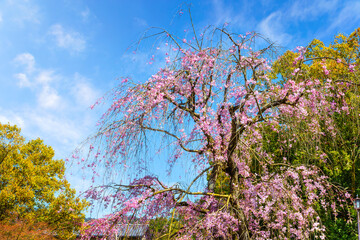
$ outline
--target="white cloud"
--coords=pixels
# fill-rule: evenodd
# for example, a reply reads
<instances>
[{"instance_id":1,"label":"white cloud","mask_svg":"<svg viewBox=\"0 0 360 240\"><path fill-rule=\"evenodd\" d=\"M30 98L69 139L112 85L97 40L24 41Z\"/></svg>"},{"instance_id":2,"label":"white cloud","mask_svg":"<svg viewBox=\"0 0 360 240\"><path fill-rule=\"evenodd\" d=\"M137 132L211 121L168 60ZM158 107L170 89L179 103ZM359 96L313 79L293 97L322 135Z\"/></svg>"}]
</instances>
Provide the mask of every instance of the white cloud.
<instances>
[{"instance_id":1,"label":"white cloud","mask_svg":"<svg viewBox=\"0 0 360 240\"><path fill-rule=\"evenodd\" d=\"M83 106L89 107L90 105L94 104L96 100L100 97L100 92L95 89L90 84L88 79L82 76L78 73L75 73L74 78L75 85L73 87L71 92L75 98L77 103Z\"/></svg>"},{"instance_id":2,"label":"white cloud","mask_svg":"<svg viewBox=\"0 0 360 240\"><path fill-rule=\"evenodd\" d=\"M37 94L38 106L43 108L58 109L60 105L61 98L56 89L51 86L52 82L60 77L54 74L54 71L49 69L39 69L35 68L35 60L34 56L29 53L23 53L15 56L14 62L25 66L25 72L19 73L14 74L14 77L18 79L18 87L26 87L30 88L35 91L36 96Z\"/></svg>"},{"instance_id":3,"label":"white cloud","mask_svg":"<svg viewBox=\"0 0 360 240\"><path fill-rule=\"evenodd\" d=\"M282 23L284 20L282 15L281 12L277 11L272 13L267 17L259 23L258 28L260 32L261 33L266 37L275 42L278 44L285 45L291 40L292 36L286 33L285 33L283 24Z\"/></svg>"},{"instance_id":4,"label":"white cloud","mask_svg":"<svg viewBox=\"0 0 360 240\"><path fill-rule=\"evenodd\" d=\"M10 119L5 116L0 115L0 123L5 124L12 122L9 120Z\"/></svg>"},{"instance_id":5,"label":"white cloud","mask_svg":"<svg viewBox=\"0 0 360 240\"><path fill-rule=\"evenodd\" d=\"M12 122L21 128L24 128L25 126L25 121L19 116L14 116L13 120L12 121Z\"/></svg>"},{"instance_id":6,"label":"white cloud","mask_svg":"<svg viewBox=\"0 0 360 240\"><path fill-rule=\"evenodd\" d=\"M51 114L45 111L38 111L31 113L26 113L29 122L30 122L41 132L53 138L58 142L62 144L69 145L69 144L75 146L76 143L81 140L82 135L81 132L81 128L74 123L76 123L73 119L64 117L57 115Z\"/></svg>"},{"instance_id":7,"label":"white cloud","mask_svg":"<svg viewBox=\"0 0 360 240\"><path fill-rule=\"evenodd\" d=\"M45 141L45 144L52 146L55 150L56 154L62 158L71 153L76 147L79 144L89 135L89 126L95 126L97 117L91 116L89 111L69 111L66 109L59 114L48 109L36 106L30 107L32 108L19 106L18 108L4 109L0 108L0 123L8 123L19 126L22 130L22 135L29 139L34 139L39 137Z\"/></svg>"},{"instance_id":8,"label":"white cloud","mask_svg":"<svg viewBox=\"0 0 360 240\"><path fill-rule=\"evenodd\" d=\"M30 87L32 85L30 81L25 73L18 73L13 76L18 79L19 79L18 86L21 87Z\"/></svg>"},{"instance_id":9,"label":"white cloud","mask_svg":"<svg viewBox=\"0 0 360 240\"><path fill-rule=\"evenodd\" d=\"M0 11L0 24L3 20L2 13Z\"/></svg>"},{"instance_id":10,"label":"white cloud","mask_svg":"<svg viewBox=\"0 0 360 240\"><path fill-rule=\"evenodd\" d=\"M4 111L4 109L1 109L1 112L4 114L6 114L6 116L4 115L0 115L0 123L5 124L10 123L12 125L16 125L21 128L24 128L25 126L25 122L22 117L15 113L14 112Z\"/></svg>"},{"instance_id":11,"label":"white cloud","mask_svg":"<svg viewBox=\"0 0 360 240\"><path fill-rule=\"evenodd\" d=\"M38 75L37 75L35 79L37 83L46 85L52 82L56 77L53 70L41 70Z\"/></svg>"},{"instance_id":12,"label":"white cloud","mask_svg":"<svg viewBox=\"0 0 360 240\"><path fill-rule=\"evenodd\" d=\"M38 103L40 107L47 108L58 109L60 106L60 102L61 98L60 97L55 89L47 85L46 85L44 86L43 86L41 91L39 95L38 96Z\"/></svg>"},{"instance_id":13,"label":"white cloud","mask_svg":"<svg viewBox=\"0 0 360 240\"><path fill-rule=\"evenodd\" d=\"M2 17L7 21L5 22L13 22L23 27L25 23L35 23L37 24L41 22L40 19L41 18L38 6L33 2L35 1L21 0L5 0L7 1L2 1L0 4L0 9L2 9L2 13L3 13Z\"/></svg>"},{"instance_id":14,"label":"white cloud","mask_svg":"<svg viewBox=\"0 0 360 240\"><path fill-rule=\"evenodd\" d=\"M65 30L62 25L58 24L51 26L49 33L55 37L55 39L57 46L68 50L72 52L80 52L84 50L86 46L86 42L81 34L77 32Z\"/></svg>"},{"instance_id":15,"label":"white cloud","mask_svg":"<svg viewBox=\"0 0 360 240\"><path fill-rule=\"evenodd\" d=\"M90 11L88 7L85 7L87 8L80 13L80 14L82 17L83 21L87 21L90 15Z\"/></svg>"},{"instance_id":16,"label":"white cloud","mask_svg":"<svg viewBox=\"0 0 360 240\"><path fill-rule=\"evenodd\" d=\"M96 102L96 101L101 95L100 91L94 88L90 82L90 80L78 73L76 73L70 78L68 78L58 74L52 69L47 69L35 68L35 59L30 53L24 53L17 56L14 61L17 64L21 63L25 67L25 71L20 72L13 75L18 81L17 83L19 87L25 87L30 88L35 95L37 100L37 106L41 109L45 109L59 111L59 110L64 111L65 107L72 110L79 109L85 110Z\"/></svg>"},{"instance_id":17,"label":"white cloud","mask_svg":"<svg viewBox=\"0 0 360 240\"><path fill-rule=\"evenodd\" d=\"M18 55L17 55L14 60L17 64L25 65L26 67L26 72L31 73L34 71L35 67L35 60L32 54L28 53L23 53Z\"/></svg>"}]
</instances>

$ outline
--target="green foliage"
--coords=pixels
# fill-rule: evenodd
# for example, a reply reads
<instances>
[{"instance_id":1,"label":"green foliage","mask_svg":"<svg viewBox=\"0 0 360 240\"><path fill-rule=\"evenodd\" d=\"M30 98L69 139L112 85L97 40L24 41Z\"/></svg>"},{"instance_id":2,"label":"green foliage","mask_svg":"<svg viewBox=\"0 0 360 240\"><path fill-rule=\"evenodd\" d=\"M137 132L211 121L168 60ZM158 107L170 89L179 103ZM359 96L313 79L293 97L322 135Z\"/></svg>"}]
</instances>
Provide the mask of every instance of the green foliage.
<instances>
[{"instance_id":1,"label":"green foliage","mask_svg":"<svg viewBox=\"0 0 360 240\"><path fill-rule=\"evenodd\" d=\"M29 219L36 222L42 222L48 224L56 233L62 239L69 239L73 237L73 232L78 229L84 218L84 214L82 212L88 205L85 201L75 197L75 190L71 189L69 184L64 178L65 167L63 160L53 160L54 152L52 148L44 144L42 140L38 139L27 141L20 135L20 128L6 124L0 124L0 220L6 219L9 211L15 213L24 219Z\"/></svg>"},{"instance_id":2,"label":"green foliage","mask_svg":"<svg viewBox=\"0 0 360 240\"><path fill-rule=\"evenodd\" d=\"M332 240L356 240L358 239L357 234L357 221L355 220L351 221L345 220L348 218L345 216L340 216L336 218L336 219L328 217L323 220L323 224L325 225L327 230L326 233L327 239ZM352 217L356 217L356 214Z\"/></svg>"},{"instance_id":3,"label":"green foliage","mask_svg":"<svg viewBox=\"0 0 360 240\"><path fill-rule=\"evenodd\" d=\"M328 46L319 40L315 39L307 47L304 60L296 61L300 54L288 51L274 63L272 72L269 77L281 81L288 79L299 81L306 79L318 80L324 83L333 78L333 89L328 89L334 93L332 101L335 105L346 102L349 107L348 112L337 113L333 117L334 129L328 129L325 123L321 126L323 134L322 138L316 139L309 135L302 122L294 122L291 128L281 129L278 133L267 129L269 138L263 142L274 155L275 161L280 161L284 157L288 158L293 164L302 163L309 163L317 165L330 179L333 184L349 190L354 197L359 194L360 184L360 97L359 93L360 81L359 77L360 53L360 27L348 36L341 34L335 37L334 41ZM350 217L344 212L339 212L336 219L331 218L329 214L324 212L321 217L324 224L327 228L327 238L332 239L356 239L356 221L351 221L356 215ZM345 96L337 95L337 88L342 88L346 90ZM295 76L292 71L297 68L301 69ZM349 202L348 208L352 209L352 203ZM294 136L291 141L291 148L289 143L290 137ZM349 66L353 66L353 71L349 71ZM283 119L289 123L293 119ZM329 72L324 72L324 65ZM344 83L341 85L334 84L340 82Z\"/></svg>"},{"instance_id":4,"label":"green foliage","mask_svg":"<svg viewBox=\"0 0 360 240\"><path fill-rule=\"evenodd\" d=\"M175 234L180 230L181 226L181 222L180 220L176 218L170 219L163 217L160 217L150 220L149 225L150 232L152 236L153 240L154 239L164 240L169 239L169 234L171 239L172 234ZM171 229L172 229L171 233L169 233L169 229L171 223Z\"/></svg>"}]
</instances>

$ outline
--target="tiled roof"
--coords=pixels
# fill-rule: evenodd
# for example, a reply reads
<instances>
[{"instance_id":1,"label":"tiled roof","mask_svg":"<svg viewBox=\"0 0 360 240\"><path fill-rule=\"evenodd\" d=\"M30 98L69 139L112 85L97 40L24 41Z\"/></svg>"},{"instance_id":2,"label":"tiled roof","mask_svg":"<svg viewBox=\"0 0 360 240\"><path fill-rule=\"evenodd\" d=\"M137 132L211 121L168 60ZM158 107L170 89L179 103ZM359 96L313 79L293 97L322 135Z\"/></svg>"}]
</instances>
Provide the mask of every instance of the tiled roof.
<instances>
[{"instance_id":1,"label":"tiled roof","mask_svg":"<svg viewBox=\"0 0 360 240\"><path fill-rule=\"evenodd\" d=\"M127 224L129 225L124 224L119 226L118 234L116 235L120 236L135 237L140 237L145 235L149 227L147 226L149 225L139 224Z\"/></svg>"},{"instance_id":2,"label":"tiled roof","mask_svg":"<svg viewBox=\"0 0 360 240\"><path fill-rule=\"evenodd\" d=\"M117 237L124 237L122 236L131 237L141 237L145 235L149 228L149 226L145 224L122 224L118 226ZM94 232L90 235L94 237L98 237L103 236L103 234L100 230L100 232ZM87 222L93 220L97 220L93 218L85 218L86 223ZM79 235L79 233L76 234Z\"/></svg>"}]
</instances>

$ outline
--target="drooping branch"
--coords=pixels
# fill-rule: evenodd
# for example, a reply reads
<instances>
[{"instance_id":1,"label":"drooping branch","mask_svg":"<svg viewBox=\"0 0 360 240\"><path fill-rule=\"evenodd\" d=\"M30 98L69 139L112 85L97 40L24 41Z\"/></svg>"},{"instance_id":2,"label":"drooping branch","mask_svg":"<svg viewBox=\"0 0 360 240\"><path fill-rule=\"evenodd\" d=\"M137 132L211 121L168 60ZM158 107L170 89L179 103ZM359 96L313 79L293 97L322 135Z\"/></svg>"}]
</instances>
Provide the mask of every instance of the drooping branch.
<instances>
[{"instance_id":1,"label":"drooping branch","mask_svg":"<svg viewBox=\"0 0 360 240\"><path fill-rule=\"evenodd\" d=\"M174 134L171 133L167 131L162 129L158 129L147 126L140 124L140 128L143 129L152 131L165 133L167 135L172 137L176 139L179 144L180 147L187 152L202 154L203 152L202 150L198 150L186 148L184 144L180 138Z\"/></svg>"}]
</instances>

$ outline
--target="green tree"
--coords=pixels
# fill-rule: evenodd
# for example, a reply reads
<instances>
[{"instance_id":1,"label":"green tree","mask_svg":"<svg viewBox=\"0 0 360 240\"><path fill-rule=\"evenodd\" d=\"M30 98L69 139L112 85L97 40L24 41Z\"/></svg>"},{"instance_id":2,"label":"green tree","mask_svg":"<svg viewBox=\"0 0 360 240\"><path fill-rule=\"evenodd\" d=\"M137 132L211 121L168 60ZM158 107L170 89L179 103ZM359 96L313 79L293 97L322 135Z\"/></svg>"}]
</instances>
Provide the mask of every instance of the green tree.
<instances>
[{"instance_id":1,"label":"green tree","mask_svg":"<svg viewBox=\"0 0 360 240\"><path fill-rule=\"evenodd\" d=\"M74 237L74 233L80 226L84 218L83 210L87 207L87 202L76 197L75 190L71 189L69 184L64 177L65 168L63 160L54 160L54 150L49 146L45 145L41 139L26 141L20 134L20 130L18 127L0 123L0 221L6 220L9 212L17 214L20 218L30 221L46 223L55 233L60 239L69 239Z\"/></svg>"},{"instance_id":2,"label":"green tree","mask_svg":"<svg viewBox=\"0 0 360 240\"><path fill-rule=\"evenodd\" d=\"M298 52L288 51L273 64L273 70L269 77L285 82L290 79L300 82L304 79L312 79L328 86L328 91L334 92L331 100L334 106L341 105L344 101L349 108L344 111L333 115L332 122L333 128L327 128L328 124L324 122L320 127L323 136L316 139L304 129L305 125L301 122L294 122L279 132L266 130L273 133L267 134L268 138L263 142L276 156L279 162L285 157L295 164L306 163L317 164L330 179L333 184L349 190L354 197L360 193L360 117L359 79L360 49L360 27L348 36L340 34L335 37L333 42L326 46L322 41L314 39L305 50L303 56ZM323 212L322 218L328 230L327 237L331 239L356 239L356 230L354 222L349 221L349 215L344 212L339 212L335 218ZM287 123L291 123L292 119L284 119ZM338 94L340 88L344 95ZM353 209L350 202L348 208ZM355 211L352 216L355 217Z\"/></svg>"},{"instance_id":3,"label":"green tree","mask_svg":"<svg viewBox=\"0 0 360 240\"><path fill-rule=\"evenodd\" d=\"M348 36L341 34L335 37L334 41L327 46L321 41L316 39L311 42L307 48L305 54L305 59L298 59L300 54L289 51L284 54L273 66L272 78L280 78L280 80L294 79L298 82L305 78L309 78L320 81L324 84L329 84L329 90L334 92L332 101L334 105L341 104L342 101L346 101L349 110L341 113L335 114L333 120L335 124L334 129L327 129L323 125L323 137L317 140L322 143L321 148L311 148L309 138L312 136L307 136L299 124L293 124L292 129L286 129L286 132L293 134L298 130L298 136L302 137L304 141L300 140L292 150L285 146L280 146L286 148L287 157L293 153L297 156L291 156L299 161L311 159L321 165L326 174L335 182L350 190L354 196L360 193L360 181L356 181L360 173L359 149L360 139L360 107L359 89L360 83L358 75L359 71L360 55L360 27ZM336 90L340 87L344 89L345 96L338 95ZM298 69L296 75L292 75L295 69ZM331 134L331 131L336 131L336 136ZM322 156L323 161L319 161L318 156ZM329 83L328 79L334 80ZM301 153L298 148L302 148Z\"/></svg>"}]
</instances>

